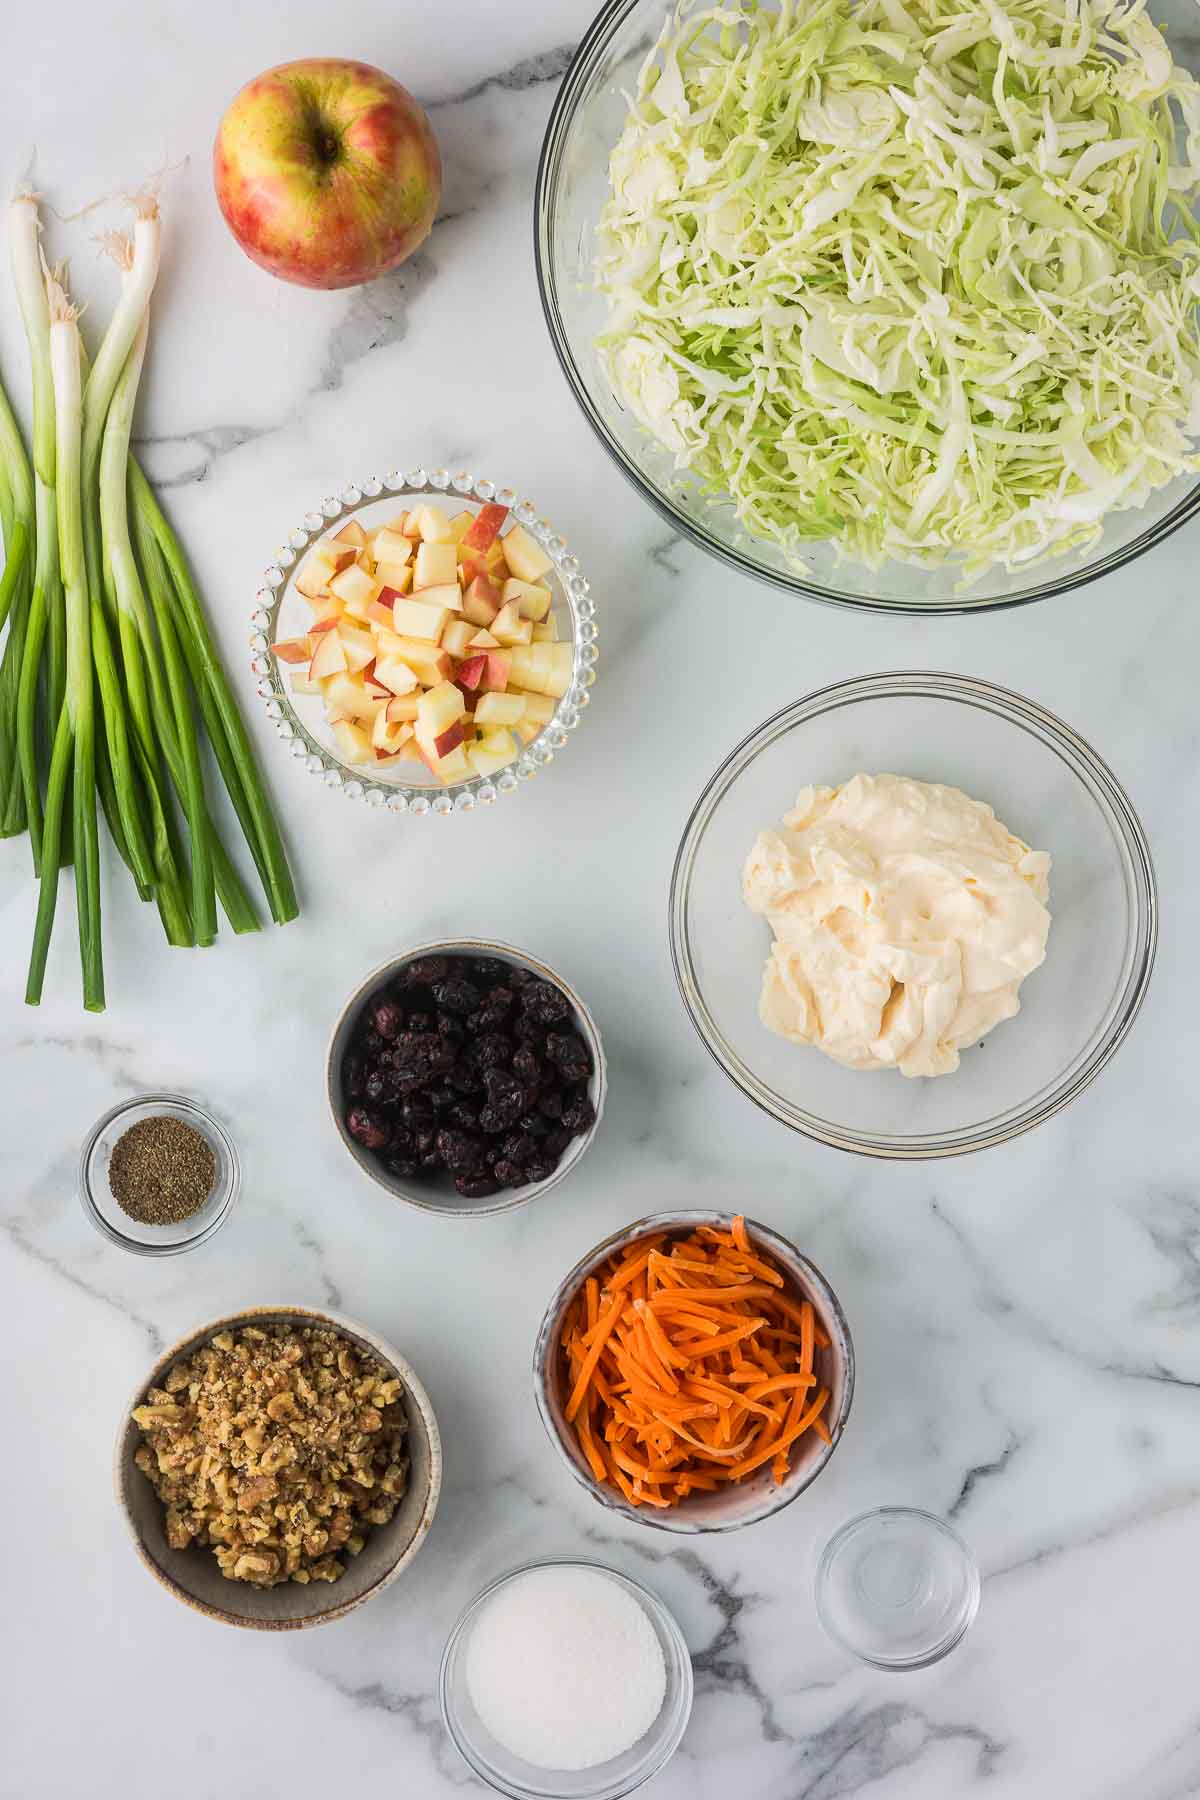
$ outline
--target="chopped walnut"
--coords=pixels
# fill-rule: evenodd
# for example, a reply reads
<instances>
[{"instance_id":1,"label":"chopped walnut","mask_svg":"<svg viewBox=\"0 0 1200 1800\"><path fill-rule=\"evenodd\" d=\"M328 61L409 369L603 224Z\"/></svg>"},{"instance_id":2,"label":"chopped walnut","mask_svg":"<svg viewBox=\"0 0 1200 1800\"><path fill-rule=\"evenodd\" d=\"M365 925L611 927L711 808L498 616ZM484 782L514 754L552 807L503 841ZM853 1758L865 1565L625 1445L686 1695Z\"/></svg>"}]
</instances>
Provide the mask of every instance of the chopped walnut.
<instances>
[{"instance_id":1,"label":"chopped walnut","mask_svg":"<svg viewBox=\"0 0 1200 1800\"><path fill-rule=\"evenodd\" d=\"M152 1388L132 1416L144 1435L134 1458L164 1504L167 1543L175 1549L208 1544L225 1576L266 1588L283 1582L336 1581L344 1571L343 1555L358 1555L371 1526L388 1523L407 1487L406 1422L401 1383L372 1357L329 1328L282 1325L222 1332L204 1347L172 1366L161 1387Z\"/></svg>"}]
</instances>

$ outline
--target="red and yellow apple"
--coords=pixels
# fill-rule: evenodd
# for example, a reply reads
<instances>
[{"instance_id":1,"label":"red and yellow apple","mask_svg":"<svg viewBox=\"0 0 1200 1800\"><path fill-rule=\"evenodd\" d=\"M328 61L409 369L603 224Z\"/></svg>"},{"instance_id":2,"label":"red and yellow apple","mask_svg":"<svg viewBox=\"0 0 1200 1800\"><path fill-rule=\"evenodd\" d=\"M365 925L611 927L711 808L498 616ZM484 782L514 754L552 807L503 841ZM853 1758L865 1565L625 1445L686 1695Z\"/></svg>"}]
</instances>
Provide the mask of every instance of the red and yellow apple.
<instances>
[{"instance_id":1,"label":"red and yellow apple","mask_svg":"<svg viewBox=\"0 0 1200 1800\"><path fill-rule=\"evenodd\" d=\"M407 90L385 73L359 61L309 58L277 66L252 80L236 96L219 124L213 159L216 197L231 231L248 256L271 274L304 286L331 289L361 284L398 265L416 250L431 230L441 193L441 165L437 144L425 112Z\"/></svg>"}]
</instances>

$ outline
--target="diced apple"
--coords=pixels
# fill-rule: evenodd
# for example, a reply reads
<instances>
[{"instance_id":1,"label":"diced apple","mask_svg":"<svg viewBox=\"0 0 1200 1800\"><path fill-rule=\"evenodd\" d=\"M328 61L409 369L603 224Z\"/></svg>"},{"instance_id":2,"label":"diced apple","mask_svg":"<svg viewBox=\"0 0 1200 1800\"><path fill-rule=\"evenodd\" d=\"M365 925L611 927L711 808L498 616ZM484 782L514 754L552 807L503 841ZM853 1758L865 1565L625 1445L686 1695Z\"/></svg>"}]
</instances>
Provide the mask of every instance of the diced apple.
<instances>
[{"instance_id":1,"label":"diced apple","mask_svg":"<svg viewBox=\"0 0 1200 1800\"><path fill-rule=\"evenodd\" d=\"M322 693L321 683L314 681L306 674L293 674L290 679L290 685L293 692L300 696L316 696Z\"/></svg>"},{"instance_id":2,"label":"diced apple","mask_svg":"<svg viewBox=\"0 0 1200 1800\"><path fill-rule=\"evenodd\" d=\"M482 506L461 540L462 549L471 551L486 552L496 539L507 515L507 508L491 503Z\"/></svg>"},{"instance_id":3,"label":"diced apple","mask_svg":"<svg viewBox=\"0 0 1200 1800\"><path fill-rule=\"evenodd\" d=\"M502 600L505 605L515 603L521 616L539 623L549 613L552 602L552 595L549 588L541 584L533 584L510 576L502 588Z\"/></svg>"},{"instance_id":4,"label":"diced apple","mask_svg":"<svg viewBox=\"0 0 1200 1800\"><path fill-rule=\"evenodd\" d=\"M436 644L449 617L449 611L444 605L432 604L410 599L397 599L393 604L393 619L396 630L401 634Z\"/></svg>"},{"instance_id":5,"label":"diced apple","mask_svg":"<svg viewBox=\"0 0 1200 1800\"><path fill-rule=\"evenodd\" d=\"M451 752L459 748L465 742L465 732L463 722L459 720L449 727L434 740L434 748L439 760L449 756Z\"/></svg>"},{"instance_id":6,"label":"diced apple","mask_svg":"<svg viewBox=\"0 0 1200 1800\"><path fill-rule=\"evenodd\" d=\"M387 689L385 685L379 682L375 675L376 663L374 658L361 670L361 677L368 691L381 695L386 699L391 697L391 690Z\"/></svg>"},{"instance_id":7,"label":"diced apple","mask_svg":"<svg viewBox=\"0 0 1200 1800\"><path fill-rule=\"evenodd\" d=\"M368 549L375 564L394 564L398 567L405 566L412 557L413 547L411 541L398 532L385 526L371 533L368 539Z\"/></svg>"},{"instance_id":8,"label":"diced apple","mask_svg":"<svg viewBox=\"0 0 1200 1800\"><path fill-rule=\"evenodd\" d=\"M453 543L457 546L461 543L474 521L474 516L468 510L463 510L450 519L450 530Z\"/></svg>"},{"instance_id":9,"label":"diced apple","mask_svg":"<svg viewBox=\"0 0 1200 1800\"><path fill-rule=\"evenodd\" d=\"M338 548L322 539L309 551L296 574L294 585L302 595L311 600L319 599L326 591L329 581L346 562L353 560L354 553L352 547Z\"/></svg>"},{"instance_id":10,"label":"diced apple","mask_svg":"<svg viewBox=\"0 0 1200 1800\"><path fill-rule=\"evenodd\" d=\"M572 645L555 643L551 645L550 674L545 686L545 691L556 698L560 698L567 692L573 676L574 654Z\"/></svg>"},{"instance_id":11,"label":"diced apple","mask_svg":"<svg viewBox=\"0 0 1200 1800\"><path fill-rule=\"evenodd\" d=\"M361 670L374 660L376 652L375 638L370 631L359 629L344 619L336 627L344 649L347 667L353 671Z\"/></svg>"},{"instance_id":12,"label":"diced apple","mask_svg":"<svg viewBox=\"0 0 1200 1800\"><path fill-rule=\"evenodd\" d=\"M315 682L328 676L345 670L347 666L345 650L337 631L331 630L320 635L309 669L309 678Z\"/></svg>"},{"instance_id":13,"label":"diced apple","mask_svg":"<svg viewBox=\"0 0 1200 1800\"><path fill-rule=\"evenodd\" d=\"M395 695L403 695L413 693L419 686L417 673L409 663L397 656L393 657L377 657L373 676L377 683L387 688Z\"/></svg>"},{"instance_id":14,"label":"diced apple","mask_svg":"<svg viewBox=\"0 0 1200 1800\"><path fill-rule=\"evenodd\" d=\"M321 686L327 704L339 715L353 719L373 719L377 711L386 706L388 696L369 693L361 678L347 671L341 671L325 679Z\"/></svg>"},{"instance_id":15,"label":"diced apple","mask_svg":"<svg viewBox=\"0 0 1200 1800\"><path fill-rule=\"evenodd\" d=\"M443 629L441 640L442 648L456 658L462 658L468 654L468 647L475 628L462 618L452 618Z\"/></svg>"},{"instance_id":16,"label":"diced apple","mask_svg":"<svg viewBox=\"0 0 1200 1800\"><path fill-rule=\"evenodd\" d=\"M542 621L534 623L532 638L533 643L542 641L553 642L558 640L558 631L555 617L552 612Z\"/></svg>"},{"instance_id":17,"label":"diced apple","mask_svg":"<svg viewBox=\"0 0 1200 1800\"><path fill-rule=\"evenodd\" d=\"M397 656L415 669L424 686L433 686L442 680L451 679L454 665L453 659L436 645L426 640L388 634L388 654Z\"/></svg>"},{"instance_id":18,"label":"diced apple","mask_svg":"<svg viewBox=\"0 0 1200 1800\"><path fill-rule=\"evenodd\" d=\"M330 583L330 592L334 594L348 606L354 603L364 607L379 597L379 583L357 563L352 563L337 574Z\"/></svg>"},{"instance_id":19,"label":"diced apple","mask_svg":"<svg viewBox=\"0 0 1200 1800\"><path fill-rule=\"evenodd\" d=\"M273 653L279 661L291 664L299 664L311 661L311 651L307 637L294 639L279 640L272 647ZM469 633L470 628L466 628Z\"/></svg>"},{"instance_id":20,"label":"diced apple","mask_svg":"<svg viewBox=\"0 0 1200 1800\"><path fill-rule=\"evenodd\" d=\"M525 703L524 719L535 722L539 727L552 719L555 711L555 701L551 697L530 691L524 691L523 696Z\"/></svg>"},{"instance_id":21,"label":"diced apple","mask_svg":"<svg viewBox=\"0 0 1200 1800\"><path fill-rule=\"evenodd\" d=\"M418 720L423 733L433 741L452 724L461 718L464 711L463 695L453 682L443 682L422 696L418 709Z\"/></svg>"},{"instance_id":22,"label":"diced apple","mask_svg":"<svg viewBox=\"0 0 1200 1800\"><path fill-rule=\"evenodd\" d=\"M485 574L475 575L468 585L463 596L461 607L464 617L475 625L490 629L502 605L500 591Z\"/></svg>"},{"instance_id":23,"label":"diced apple","mask_svg":"<svg viewBox=\"0 0 1200 1800\"><path fill-rule=\"evenodd\" d=\"M509 652L502 650L487 652L487 668L482 685L486 691L503 692L509 684L511 669L511 656Z\"/></svg>"},{"instance_id":24,"label":"diced apple","mask_svg":"<svg viewBox=\"0 0 1200 1800\"><path fill-rule=\"evenodd\" d=\"M366 622L373 627L377 627L387 630L392 630L394 622L392 608L390 603L385 604L381 599L370 604L366 611Z\"/></svg>"},{"instance_id":25,"label":"diced apple","mask_svg":"<svg viewBox=\"0 0 1200 1800\"><path fill-rule=\"evenodd\" d=\"M520 524L514 524L501 540L504 558L512 575L527 582L537 582L551 567L551 560Z\"/></svg>"},{"instance_id":26,"label":"diced apple","mask_svg":"<svg viewBox=\"0 0 1200 1800\"><path fill-rule=\"evenodd\" d=\"M540 734L542 727L540 722L525 718L518 722L513 728L523 745L528 745Z\"/></svg>"},{"instance_id":27,"label":"diced apple","mask_svg":"<svg viewBox=\"0 0 1200 1800\"><path fill-rule=\"evenodd\" d=\"M424 542L453 543L449 518L441 508L431 504L421 504L410 514L409 524L415 526L415 534ZM412 531L406 531L406 535L413 535Z\"/></svg>"},{"instance_id":28,"label":"diced apple","mask_svg":"<svg viewBox=\"0 0 1200 1800\"><path fill-rule=\"evenodd\" d=\"M418 715L418 710L421 694L419 690L415 689L410 693L396 697L387 703L386 711L389 722L396 723L415 723Z\"/></svg>"},{"instance_id":29,"label":"diced apple","mask_svg":"<svg viewBox=\"0 0 1200 1800\"><path fill-rule=\"evenodd\" d=\"M405 595L411 590L413 575L413 567L411 563L403 566L393 563L377 565L376 577L384 589L389 590L396 595Z\"/></svg>"},{"instance_id":30,"label":"diced apple","mask_svg":"<svg viewBox=\"0 0 1200 1800\"><path fill-rule=\"evenodd\" d=\"M358 764L374 760L373 749L369 736L359 725L347 720L339 720L332 725L332 732L340 755L343 761L350 764Z\"/></svg>"},{"instance_id":31,"label":"diced apple","mask_svg":"<svg viewBox=\"0 0 1200 1800\"><path fill-rule=\"evenodd\" d=\"M360 522L356 519L347 521L332 537L333 542L343 546L352 545L356 552L365 547L367 540L366 532Z\"/></svg>"},{"instance_id":32,"label":"diced apple","mask_svg":"<svg viewBox=\"0 0 1200 1800\"><path fill-rule=\"evenodd\" d=\"M516 724L525 714L525 697L518 692L493 692L483 693L476 706L475 717L478 725L505 726Z\"/></svg>"},{"instance_id":33,"label":"diced apple","mask_svg":"<svg viewBox=\"0 0 1200 1800\"><path fill-rule=\"evenodd\" d=\"M489 630L479 629L470 640L468 648L474 651L485 649L499 648L499 642Z\"/></svg>"},{"instance_id":34,"label":"diced apple","mask_svg":"<svg viewBox=\"0 0 1200 1800\"><path fill-rule=\"evenodd\" d=\"M311 625L308 634L310 639L314 639L322 634L335 628L344 614L344 610L338 601L331 599L327 603L331 610Z\"/></svg>"},{"instance_id":35,"label":"diced apple","mask_svg":"<svg viewBox=\"0 0 1200 1800\"><path fill-rule=\"evenodd\" d=\"M413 580L413 592L457 583L457 566L454 542L421 542L416 553Z\"/></svg>"},{"instance_id":36,"label":"diced apple","mask_svg":"<svg viewBox=\"0 0 1200 1800\"><path fill-rule=\"evenodd\" d=\"M408 722L391 720L385 707L376 713L372 729L372 744L376 750L381 750L390 755L395 754L406 740L412 736L412 725Z\"/></svg>"},{"instance_id":37,"label":"diced apple","mask_svg":"<svg viewBox=\"0 0 1200 1800\"><path fill-rule=\"evenodd\" d=\"M463 597L456 581L424 589L413 597L422 604L442 607L453 613L461 612Z\"/></svg>"},{"instance_id":38,"label":"diced apple","mask_svg":"<svg viewBox=\"0 0 1200 1800\"><path fill-rule=\"evenodd\" d=\"M532 631L532 623L529 619L521 617L518 604L514 601L503 606L492 622L490 628L501 644L510 646L527 644L531 641Z\"/></svg>"},{"instance_id":39,"label":"diced apple","mask_svg":"<svg viewBox=\"0 0 1200 1800\"><path fill-rule=\"evenodd\" d=\"M473 770L477 775L486 776L496 773L512 761L516 754L516 745L511 732L506 729L499 729L485 733L472 744L467 754Z\"/></svg>"},{"instance_id":40,"label":"diced apple","mask_svg":"<svg viewBox=\"0 0 1200 1800\"><path fill-rule=\"evenodd\" d=\"M456 684L472 693L481 686L487 671L487 655L476 655L460 661L455 676Z\"/></svg>"}]
</instances>

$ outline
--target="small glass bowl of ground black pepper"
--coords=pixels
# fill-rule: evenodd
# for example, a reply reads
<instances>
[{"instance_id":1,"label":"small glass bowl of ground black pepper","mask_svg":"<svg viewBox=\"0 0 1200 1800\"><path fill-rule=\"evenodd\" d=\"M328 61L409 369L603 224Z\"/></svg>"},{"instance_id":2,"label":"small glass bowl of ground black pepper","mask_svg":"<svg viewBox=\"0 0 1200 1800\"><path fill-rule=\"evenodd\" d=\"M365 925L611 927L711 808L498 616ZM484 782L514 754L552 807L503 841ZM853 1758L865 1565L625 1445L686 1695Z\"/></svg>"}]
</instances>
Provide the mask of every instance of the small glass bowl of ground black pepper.
<instances>
[{"instance_id":1,"label":"small glass bowl of ground black pepper","mask_svg":"<svg viewBox=\"0 0 1200 1800\"><path fill-rule=\"evenodd\" d=\"M327 1091L333 1118L344 1144L361 1169L396 1197L430 1212L471 1217L508 1210L546 1193L576 1166L594 1137L605 1100L606 1074L600 1036L584 1002L561 977L529 954L495 941L459 939L420 946L374 970L350 998L333 1031L327 1065Z\"/></svg>"},{"instance_id":2,"label":"small glass bowl of ground black pepper","mask_svg":"<svg viewBox=\"0 0 1200 1800\"><path fill-rule=\"evenodd\" d=\"M213 1236L227 1217L239 1192L240 1172L236 1149L222 1125L193 1101L178 1095L152 1092L125 1102L105 1114L89 1134L81 1153L79 1191L86 1215L105 1238L138 1255L175 1255L194 1248Z\"/></svg>"}]
</instances>

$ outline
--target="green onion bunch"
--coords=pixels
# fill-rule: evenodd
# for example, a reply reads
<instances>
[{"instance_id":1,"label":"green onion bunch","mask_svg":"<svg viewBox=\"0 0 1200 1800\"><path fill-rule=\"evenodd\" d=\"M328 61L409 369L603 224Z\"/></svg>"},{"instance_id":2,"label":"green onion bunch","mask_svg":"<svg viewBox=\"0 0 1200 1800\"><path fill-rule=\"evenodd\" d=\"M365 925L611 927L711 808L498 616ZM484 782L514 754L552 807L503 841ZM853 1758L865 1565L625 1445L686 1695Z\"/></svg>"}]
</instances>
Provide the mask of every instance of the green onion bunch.
<instances>
[{"instance_id":1,"label":"green onion bunch","mask_svg":"<svg viewBox=\"0 0 1200 1800\"><path fill-rule=\"evenodd\" d=\"M142 900L154 901L170 945L208 946L216 937L218 902L235 933L259 929L256 908L217 829L206 785L206 761L214 763L252 855L272 918L281 925L297 916L298 905L282 839L183 550L129 444L147 342L161 231L157 201L139 196L131 239L112 233L106 243L123 271L119 301L91 362L62 275L45 267L37 197L20 191L9 205L9 255L32 371L32 460L6 394L0 385L0 527L4 542L0 623L8 628L0 663L0 836L28 834L40 892L25 996L30 1005L41 999L62 869L73 863L85 1008L99 1012L105 1004L100 901L100 814Z\"/></svg>"}]
</instances>

